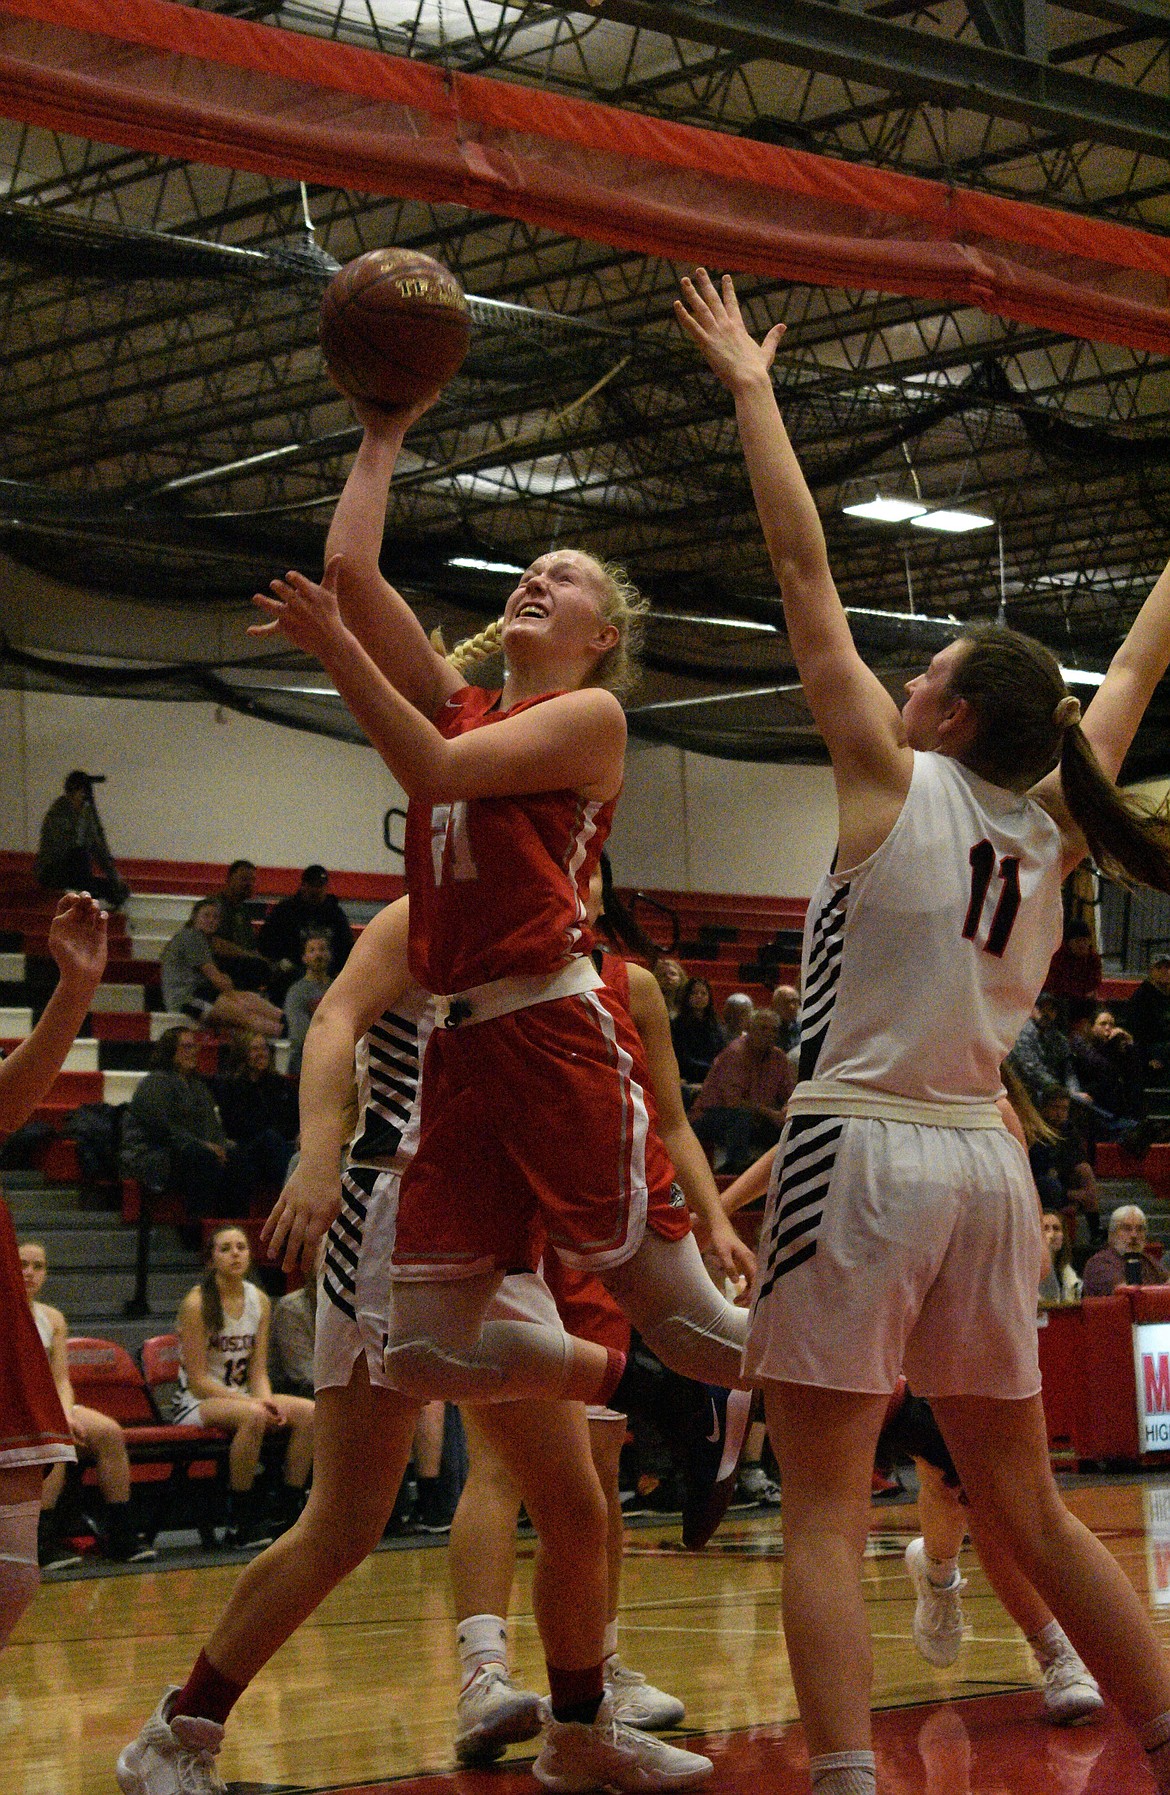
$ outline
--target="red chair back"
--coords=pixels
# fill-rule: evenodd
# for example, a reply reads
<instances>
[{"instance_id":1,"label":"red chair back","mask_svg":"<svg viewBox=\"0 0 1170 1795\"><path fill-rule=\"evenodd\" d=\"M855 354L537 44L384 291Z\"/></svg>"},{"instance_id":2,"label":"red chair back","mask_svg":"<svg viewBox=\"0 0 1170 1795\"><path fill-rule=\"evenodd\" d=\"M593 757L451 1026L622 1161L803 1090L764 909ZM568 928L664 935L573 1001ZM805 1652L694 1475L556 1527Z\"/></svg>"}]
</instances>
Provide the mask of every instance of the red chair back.
<instances>
[{"instance_id":1,"label":"red chair back","mask_svg":"<svg viewBox=\"0 0 1170 1795\"><path fill-rule=\"evenodd\" d=\"M119 1343L96 1337L72 1337L67 1340L67 1357L70 1380L79 1403L113 1418L124 1426L154 1424L155 1415L142 1375L127 1351Z\"/></svg>"}]
</instances>

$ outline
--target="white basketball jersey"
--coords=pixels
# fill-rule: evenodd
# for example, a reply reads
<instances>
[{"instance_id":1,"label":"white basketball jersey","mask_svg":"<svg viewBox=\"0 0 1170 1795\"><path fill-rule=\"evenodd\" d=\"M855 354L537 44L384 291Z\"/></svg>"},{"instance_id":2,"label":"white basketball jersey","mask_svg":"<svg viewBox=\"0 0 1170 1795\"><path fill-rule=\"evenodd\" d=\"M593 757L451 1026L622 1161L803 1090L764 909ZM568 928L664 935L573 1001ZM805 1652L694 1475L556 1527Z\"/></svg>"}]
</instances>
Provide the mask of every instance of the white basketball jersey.
<instances>
[{"instance_id":1,"label":"white basketball jersey","mask_svg":"<svg viewBox=\"0 0 1170 1795\"><path fill-rule=\"evenodd\" d=\"M220 1331L208 1336L206 1362L209 1376L233 1390L246 1390L262 1314L260 1292L256 1286L245 1278L243 1311L239 1318L225 1315ZM199 1400L190 1394L185 1366L180 1366L179 1390L176 1394L176 1405L188 1405Z\"/></svg>"},{"instance_id":2,"label":"white basketball jersey","mask_svg":"<svg viewBox=\"0 0 1170 1795\"><path fill-rule=\"evenodd\" d=\"M945 1103L993 1098L1003 1090L999 1067L1032 1009L1062 935L1061 838L1055 822L1035 801L991 785L949 757L917 751L907 800L887 840L857 868L822 879L806 917L803 956L800 1074L876 1087L910 1099Z\"/></svg>"}]
</instances>

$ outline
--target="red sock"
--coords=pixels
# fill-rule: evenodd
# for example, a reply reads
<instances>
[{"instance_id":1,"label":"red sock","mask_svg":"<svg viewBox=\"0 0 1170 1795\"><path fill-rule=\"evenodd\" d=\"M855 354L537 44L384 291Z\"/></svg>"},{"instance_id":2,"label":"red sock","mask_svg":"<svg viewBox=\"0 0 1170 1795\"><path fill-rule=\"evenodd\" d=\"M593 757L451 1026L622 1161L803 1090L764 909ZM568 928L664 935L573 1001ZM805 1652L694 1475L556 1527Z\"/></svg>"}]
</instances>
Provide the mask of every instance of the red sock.
<instances>
[{"instance_id":1,"label":"red sock","mask_svg":"<svg viewBox=\"0 0 1170 1795\"><path fill-rule=\"evenodd\" d=\"M585 1669L560 1669L550 1664L546 1664L552 1710L555 1719L562 1722L578 1722L590 1725L596 1717L604 1694L603 1662Z\"/></svg>"},{"instance_id":2,"label":"red sock","mask_svg":"<svg viewBox=\"0 0 1170 1795\"><path fill-rule=\"evenodd\" d=\"M223 1726L245 1687L228 1679L211 1664L205 1653L201 1651L186 1683L176 1696L169 1709L168 1719L178 1715L206 1718Z\"/></svg>"},{"instance_id":3,"label":"red sock","mask_svg":"<svg viewBox=\"0 0 1170 1795\"><path fill-rule=\"evenodd\" d=\"M607 1361L605 1374L594 1399L595 1403L600 1406L606 1406L617 1388L625 1369L627 1361L626 1353L611 1347L606 1348Z\"/></svg>"}]
</instances>

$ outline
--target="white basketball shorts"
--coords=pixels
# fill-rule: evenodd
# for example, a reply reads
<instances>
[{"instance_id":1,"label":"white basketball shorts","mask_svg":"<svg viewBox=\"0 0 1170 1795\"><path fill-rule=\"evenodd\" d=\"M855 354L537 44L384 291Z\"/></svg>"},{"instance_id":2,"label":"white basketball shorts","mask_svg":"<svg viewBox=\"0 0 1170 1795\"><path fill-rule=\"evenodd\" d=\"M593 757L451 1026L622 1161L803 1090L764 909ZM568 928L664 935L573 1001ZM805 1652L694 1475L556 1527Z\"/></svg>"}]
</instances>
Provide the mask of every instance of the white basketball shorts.
<instances>
[{"instance_id":1,"label":"white basketball shorts","mask_svg":"<svg viewBox=\"0 0 1170 1795\"><path fill-rule=\"evenodd\" d=\"M915 1392L927 1398L960 1395L1021 1399L1038 1394L1037 1293L1044 1257L1037 1197L1025 1152L1006 1130L939 1127L867 1117L802 1114L789 1120L780 1139L768 1197L744 1365L747 1376L863 1393L888 1394L903 1370Z\"/></svg>"}]
</instances>

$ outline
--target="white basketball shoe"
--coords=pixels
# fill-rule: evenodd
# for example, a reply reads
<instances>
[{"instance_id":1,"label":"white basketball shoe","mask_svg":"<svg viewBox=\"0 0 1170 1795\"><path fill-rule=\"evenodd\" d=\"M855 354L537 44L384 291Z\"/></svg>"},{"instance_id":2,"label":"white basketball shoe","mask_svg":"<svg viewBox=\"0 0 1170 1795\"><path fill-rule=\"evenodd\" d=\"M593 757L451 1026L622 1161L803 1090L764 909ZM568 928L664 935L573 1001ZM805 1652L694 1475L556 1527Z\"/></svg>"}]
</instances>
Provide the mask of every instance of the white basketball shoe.
<instances>
[{"instance_id":1,"label":"white basketball shoe","mask_svg":"<svg viewBox=\"0 0 1170 1795\"><path fill-rule=\"evenodd\" d=\"M454 1744L455 1755L459 1762L467 1765L486 1764L499 1758L508 1744L532 1739L541 1730L543 1702L536 1693L514 1687L505 1666L490 1661L480 1666L459 1696L457 1706L457 1729Z\"/></svg>"},{"instance_id":2,"label":"white basketball shoe","mask_svg":"<svg viewBox=\"0 0 1170 1795\"><path fill-rule=\"evenodd\" d=\"M544 1787L565 1795L580 1795L600 1789L617 1790L623 1795L638 1795L642 1792L695 1789L708 1781L715 1767L707 1757L667 1744L647 1733L625 1725L615 1717L613 1694L607 1689L595 1720L590 1724L557 1721L546 1706L541 1749L533 1765L533 1775Z\"/></svg>"},{"instance_id":3,"label":"white basketball shoe","mask_svg":"<svg viewBox=\"0 0 1170 1795\"><path fill-rule=\"evenodd\" d=\"M215 1762L224 1738L224 1726L208 1719L183 1715L168 1720L167 1707L178 1692L178 1685L167 1689L156 1709L136 1739L124 1748L117 1761L115 1775L122 1795L226 1795L226 1786L217 1773Z\"/></svg>"},{"instance_id":4,"label":"white basketball shoe","mask_svg":"<svg viewBox=\"0 0 1170 1795\"><path fill-rule=\"evenodd\" d=\"M916 1592L916 1604L912 1630L915 1644L921 1655L934 1666L944 1668L954 1663L961 1646L963 1623L961 1593L968 1586L957 1570L950 1584L941 1588L931 1582L927 1569L924 1540L919 1538L912 1541L905 1551L905 1563Z\"/></svg>"},{"instance_id":5,"label":"white basketball shoe","mask_svg":"<svg viewBox=\"0 0 1170 1795\"><path fill-rule=\"evenodd\" d=\"M614 1653L605 1660L604 1669L605 1684L613 1696L615 1718L619 1723L652 1732L662 1731L680 1725L685 1715L684 1702L652 1686L644 1674L628 1666Z\"/></svg>"}]
</instances>

